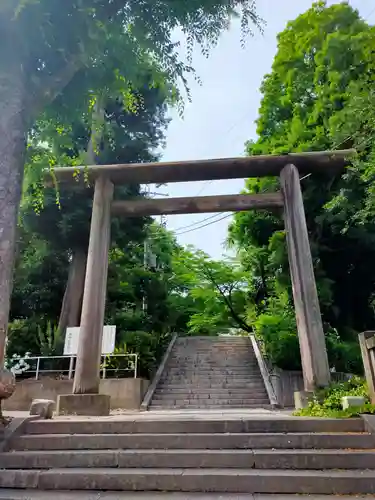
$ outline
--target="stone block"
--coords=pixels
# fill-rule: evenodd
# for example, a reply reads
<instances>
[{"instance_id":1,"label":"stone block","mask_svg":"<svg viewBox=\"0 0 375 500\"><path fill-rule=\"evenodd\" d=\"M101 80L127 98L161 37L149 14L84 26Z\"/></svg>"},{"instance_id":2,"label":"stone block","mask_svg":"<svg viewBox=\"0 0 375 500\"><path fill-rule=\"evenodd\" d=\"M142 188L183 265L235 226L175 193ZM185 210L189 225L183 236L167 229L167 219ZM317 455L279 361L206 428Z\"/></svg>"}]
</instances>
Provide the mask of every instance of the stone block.
<instances>
[{"instance_id":1,"label":"stone block","mask_svg":"<svg viewBox=\"0 0 375 500\"><path fill-rule=\"evenodd\" d=\"M314 393L309 391L295 391L294 394L295 409L298 410L302 409L307 407L310 401L313 399Z\"/></svg>"},{"instance_id":2,"label":"stone block","mask_svg":"<svg viewBox=\"0 0 375 500\"><path fill-rule=\"evenodd\" d=\"M0 400L9 398L14 392L16 387L15 377L13 373L6 369L2 368L0 368Z\"/></svg>"},{"instance_id":3,"label":"stone block","mask_svg":"<svg viewBox=\"0 0 375 500\"><path fill-rule=\"evenodd\" d=\"M31 404L29 414L33 416L39 416L45 419L52 419L55 408L55 401L46 399L34 399Z\"/></svg>"},{"instance_id":4,"label":"stone block","mask_svg":"<svg viewBox=\"0 0 375 500\"><path fill-rule=\"evenodd\" d=\"M110 413L110 396L102 394L69 394L65 395L58 395L57 402L56 415L71 415L94 416L108 416Z\"/></svg>"},{"instance_id":5,"label":"stone block","mask_svg":"<svg viewBox=\"0 0 375 500\"><path fill-rule=\"evenodd\" d=\"M355 407L360 407L364 406L365 402L365 398L360 396L346 396L341 399L342 406L344 410Z\"/></svg>"}]
</instances>

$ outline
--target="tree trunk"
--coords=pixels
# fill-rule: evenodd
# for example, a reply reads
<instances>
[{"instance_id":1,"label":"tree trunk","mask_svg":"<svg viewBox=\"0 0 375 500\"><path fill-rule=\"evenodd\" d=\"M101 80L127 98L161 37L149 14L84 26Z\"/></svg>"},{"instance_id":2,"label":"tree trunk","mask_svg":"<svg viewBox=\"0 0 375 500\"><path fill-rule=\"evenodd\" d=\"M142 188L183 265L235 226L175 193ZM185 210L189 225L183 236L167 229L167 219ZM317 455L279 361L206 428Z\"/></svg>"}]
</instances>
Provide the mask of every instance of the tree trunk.
<instances>
[{"instance_id":1,"label":"tree trunk","mask_svg":"<svg viewBox=\"0 0 375 500\"><path fill-rule=\"evenodd\" d=\"M12 287L17 221L22 186L27 127L24 114L25 88L21 65L13 64L3 64L0 68L0 367L3 366Z\"/></svg>"},{"instance_id":2,"label":"tree trunk","mask_svg":"<svg viewBox=\"0 0 375 500\"><path fill-rule=\"evenodd\" d=\"M58 327L59 332L64 335L67 327L79 326L80 321L84 284L85 277L87 256L85 251L81 249L78 249L73 252L72 259L70 263L67 283L61 309Z\"/></svg>"}]
</instances>

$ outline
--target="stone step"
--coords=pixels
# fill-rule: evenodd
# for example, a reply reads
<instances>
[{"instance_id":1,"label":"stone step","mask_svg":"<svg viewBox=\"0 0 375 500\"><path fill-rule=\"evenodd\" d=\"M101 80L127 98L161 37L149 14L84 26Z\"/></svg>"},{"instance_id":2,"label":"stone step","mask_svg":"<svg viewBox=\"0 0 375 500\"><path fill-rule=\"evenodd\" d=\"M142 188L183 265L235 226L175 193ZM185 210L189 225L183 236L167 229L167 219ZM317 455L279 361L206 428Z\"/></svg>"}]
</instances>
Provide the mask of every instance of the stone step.
<instances>
[{"instance_id":1,"label":"stone step","mask_svg":"<svg viewBox=\"0 0 375 500\"><path fill-rule=\"evenodd\" d=\"M177 353L188 358L188 354L194 357L205 356L209 357L213 355L222 355L223 353L228 355L228 358L232 357L234 358L238 356L244 356L246 355L254 360L256 358L254 352L250 347L237 345L238 346L225 346L224 348L221 346L217 347L213 346L209 346L203 349L197 346L191 346L191 348L186 347L184 348L178 347L173 350L171 356L172 358Z\"/></svg>"},{"instance_id":2,"label":"stone step","mask_svg":"<svg viewBox=\"0 0 375 500\"><path fill-rule=\"evenodd\" d=\"M197 375L205 374L216 377L225 375L233 377L234 376L239 377L244 376L245 378L252 377L262 377L258 368L252 369L248 367L242 368L235 370L227 370L224 368L217 366L211 368L206 365L203 367L188 367L181 364L180 366L172 368L170 367L165 367L166 373L178 374L182 373L185 375L190 375L199 374Z\"/></svg>"},{"instance_id":3,"label":"stone step","mask_svg":"<svg viewBox=\"0 0 375 500\"><path fill-rule=\"evenodd\" d=\"M170 389L185 390L189 392L196 390L209 391L219 391L223 390L240 391L244 389L252 391L253 390L264 389L264 385L263 382L256 383L251 383L243 385L239 384L218 383L212 384L208 382L201 381L197 384L189 383L191 384L178 383L171 384L164 382L157 387L163 389Z\"/></svg>"},{"instance_id":4,"label":"stone step","mask_svg":"<svg viewBox=\"0 0 375 500\"><path fill-rule=\"evenodd\" d=\"M186 387L186 392L191 392L191 388L196 388L196 392L202 389L208 389L215 388L221 391L229 391L235 389L248 392L255 392L260 390L264 392L265 388L264 385L259 384L256 390L251 384L247 384L243 382L240 384L227 384L221 385L218 383L210 384L210 381L206 381L206 384L200 383L200 380L195 384L193 380L188 380L188 382L185 386L182 379L178 380L175 379L171 380L167 380L163 381L158 385L157 389L165 389L169 390L170 387L178 386L184 388Z\"/></svg>"},{"instance_id":5,"label":"stone step","mask_svg":"<svg viewBox=\"0 0 375 500\"><path fill-rule=\"evenodd\" d=\"M101 468L83 469L71 469L29 470L0 470L0 488L38 488L46 490L97 490L178 492L245 493L284 493L319 494L375 494L375 470L335 470L323 471L301 470L285 470L273 469L269 470L245 469L165 469L161 468L153 469L105 469Z\"/></svg>"},{"instance_id":6,"label":"stone step","mask_svg":"<svg viewBox=\"0 0 375 500\"><path fill-rule=\"evenodd\" d=\"M209 350L210 348L219 349L228 349L228 350L232 348L237 349L248 349L252 351L252 346L249 341L241 342L214 342L176 342L175 349L185 350L194 349Z\"/></svg>"},{"instance_id":7,"label":"stone step","mask_svg":"<svg viewBox=\"0 0 375 500\"><path fill-rule=\"evenodd\" d=\"M210 344L210 343L214 344L233 343L233 344L240 343L246 343L250 344L250 339L245 336L218 336L214 337L210 336L188 336L184 337L179 337L176 342L177 345L184 344L190 344L197 343L201 342L205 344Z\"/></svg>"},{"instance_id":8,"label":"stone step","mask_svg":"<svg viewBox=\"0 0 375 500\"><path fill-rule=\"evenodd\" d=\"M198 376L194 377L184 377L183 375L177 376L169 376L167 375L162 378L162 382L168 382L172 383L177 382L182 383L186 382L186 385L198 383L203 382L217 385L221 384L241 386L248 386L256 382L259 384L263 381L260 377L254 378L250 377L246 378L240 377L226 378L221 376L213 377Z\"/></svg>"},{"instance_id":9,"label":"stone step","mask_svg":"<svg viewBox=\"0 0 375 500\"><path fill-rule=\"evenodd\" d=\"M129 434L200 434L207 434L211 437L213 433L217 433L220 440L220 434L236 434L245 433L245 437L250 440L255 434L255 440L262 433L271 433L276 436L288 433L298 434L303 433L308 437L315 433L338 433L345 437L350 432L349 438L354 440L354 442L366 440L375 448L375 437L364 432L364 423L362 419L291 418L244 418L240 419L235 417L200 419L190 418L186 416L174 419L167 416L161 419L137 419L133 420L97 418L93 420L41 420L29 421L26 427L25 434L30 434L37 438L47 434ZM262 449L265 446L257 446Z\"/></svg>"},{"instance_id":10,"label":"stone step","mask_svg":"<svg viewBox=\"0 0 375 500\"><path fill-rule=\"evenodd\" d=\"M223 399L228 400L235 399L241 399L241 400L249 398L255 400L268 400L267 395L265 391L257 392L248 391L244 390L239 392L232 392L224 390L217 392L213 393L208 391L204 392L198 391L194 392L180 391L157 390L154 395L153 401L166 399L181 400L208 400L206 399L215 400L221 400Z\"/></svg>"},{"instance_id":11,"label":"stone step","mask_svg":"<svg viewBox=\"0 0 375 500\"><path fill-rule=\"evenodd\" d=\"M163 378L167 380L172 379L183 379L187 381L198 380L204 380L216 382L225 381L231 382L232 381L241 381L249 384L253 382L258 382L259 384L262 380L261 375L257 373L253 374L243 372L236 374L230 374L220 371L216 373L212 373L211 371L203 372L195 371L197 372L184 372L183 370L175 371L171 371L173 372L167 370L163 375Z\"/></svg>"},{"instance_id":12,"label":"stone step","mask_svg":"<svg viewBox=\"0 0 375 500\"><path fill-rule=\"evenodd\" d=\"M180 387L170 386L167 385L159 388L155 391L162 394L167 392L170 393L176 393L193 394L198 393L202 395L205 394L221 394L224 392L227 394L243 394L244 392L254 394L265 394L264 385L260 385L256 387L252 386L248 386L239 388L231 389L233 388L217 387L212 388L208 387L201 387L191 386L191 388L187 388L186 386L178 386Z\"/></svg>"},{"instance_id":13,"label":"stone step","mask_svg":"<svg viewBox=\"0 0 375 500\"><path fill-rule=\"evenodd\" d=\"M230 365L223 365L219 360L211 362L205 361L193 362L192 360L186 361L180 359L168 364L167 367L182 368L186 369L191 368L211 370L223 369L234 370L247 370L252 372L259 371L259 366L256 364L251 362L249 363L247 359L240 362L236 365L232 364Z\"/></svg>"},{"instance_id":14,"label":"stone step","mask_svg":"<svg viewBox=\"0 0 375 500\"><path fill-rule=\"evenodd\" d=\"M246 349L252 349L251 343L247 341L241 342L224 342L226 343L220 342L201 342L195 341L197 342L176 342L175 346L176 349L187 350L192 349L209 350L210 348L215 349L227 349L227 350L239 348Z\"/></svg>"},{"instance_id":15,"label":"stone step","mask_svg":"<svg viewBox=\"0 0 375 500\"><path fill-rule=\"evenodd\" d=\"M238 494L224 493L220 494L200 493L167 493L149 492L145 493L141 492L120 492L110 491L100 492L100 498L98 492L88 491L53 491L53 500L294 500L301 500L301 495L289 495L245 494ZM51 500L51 491L30 490L4 489L0 493L0 500ZM314 495L312 500L353 500L353 496L342 496L338 499L336 495ZM369 496L355 495L356 500L369 500Z\"/></svg>"},{"instance_id":16,"label":"stone step","mask_svg":"<svg viewBox=\"0 0 375 500\"><path fill-rule=\"evenodd\" d=\"M157 403L151 403L149 410L152 411L180 410L202 410L206 411L211 410L244 410L248 409L255 410L260 410L271 409L269 401L263 403L251 404L244 404L238 403L234 404L216 403L210 403L206 404L202 402L195 404L191 403L187 404L178 404L173 402L167 403L163 402L162 404Z\"/></svg>"},{"instance_id":17,"label":"stone step","mask_svg":"<svg viewBox=\"0 0 375 500\"><path fill-rule=\"evenodd\" d=\"M191 385L189 386L162 384L156 389L156 392L163 393L169 392L174 393L195 394L193 393L206 394L221 394L224 392L228 394L242 394L245 392L251 394L265 394L265 390L264 386L260 386L255 388L249 386L237 387L207 386L197 386Z\"/></svg>"},{"instance_id":18,"label":"stone step","mask_svg":"<svg viewBox=\"0 0 375 500\"><path fill-rule=\"evenodd\" d=\"M366 434L337 433L292 434L268 433L252 433L224 434L206 433L184 434L68 434L23 435L14 439L13 448L18 451L55 450L105 450L128 449L220 449L317 449L374 449L374 437Z\"/></svg>"},{"instance_id":19,"label":"stone step","mask_svg":"<svg viewBox=\"0 0 375 500\"><path fill-rule=\"evenodd\" d=\"M247 385L253 383L261 383L263 378L258 374L252 375L243 373L235 375L230 375L221 373L201 373L197 372L193 373L174 372L170 372L166 371L163 375L163 379L168 380L175 380L177 379L186 380L187 382L195 380L200 381L208 381L212 383L233 383L240 384L242 383Z\"/></svg>"},{"instance_id":20,"label":"stone step","mask_svg":"<svg viewBox=\"0 0 375 500\"><path fill-rule=\"evenodd\" d=\"M214 363L219 362L224 365L231 366L237 366L241 362L246 362L252 364L257 365L257 359L252 353L243 351L244 352L235 351L229 355L227 353L219 352L216 353L211 351L211 350L204 354L202 353L197 353L197 351L193 351L190 353L182 352L178 352L174 351L169 358L168 361L169 362L175 361L176 362L180 359L186 363L197 362L195 363L207 362Z\"/></svg>"},{"instance_id":21,"label":"stone step","mask_svg":"<svg viewBox=\"0 0 375 500\"><path fill-rule=\"evenodd\" d=\"M191 405L203 407L206 406L234 406L238 405L243 406L255 406L264 404L269 405L269 400L264 397L262 398L251 398L247 397L241 398L227 398L227 396L212 398L205 397L200 399L196 398L190 398L188 394L186 399L176 399L169 395L162 396L158 395L152 399L152 405L165 404L171 406L178 406Z\"/></svg>"},{"instance_id":22,"label":"stone step","mask_svg":"<svg viewBox=\"0 0 375 500\"><path fill-rule=\"evenodd\" d=\"M174 364L176 365L167 365L166 370L171 372L175 371L194 372L192 373L198 372L199 373L204 372L223 373L227 373L230 375L243 373L248 374L253 374L260 373L258 366L244 365L239 366L235 367L230 367L222 366L218 364L214 364L211 366L207 363L195 365L196 364L179 363Z\"/></svg>"},{"instance_id":23,"label":"stone step","mask_svg":"<svg viewBox=\"0 0 375 500\"><path fill-rule=\"evenodd\" d=\"M200 344L196 343L195 345L178 345L174 347L173 353L177 352L185 355L190 354L196 354L204 356L213 354L217 355L221 353L228 355L229 357L234 356L238 353L243 354L247 353L254 357L254 352L251 345L246 344L218 344L214 345L204 344Z\"/></svg>"},{"instance_id":24,"label":"stone step","mask_svg":"<svg viewBox=\"0 0 375 500\"><path fill-rule=\"evenodd\" d=\"M245 360L256 363L256 358L253 352L247 349L242 349L238 347L231 349L215 349L209 348L204 351L197 349L185 350L177 349L172 352L169 360L174 359L181 358L186 361L195 360L199 361L202 360L217 360L223 363L232 364L237 364L239 360Z\"/></svg>"},{"instance_id":25,"label":"stone step","mask_svg":"<svg viewBox=\"0 0 375 500\"><path fill-rule=\"evenodd\" d=\"M0 454L1 467L5 469L41 469L64 468L197 468L277 469L301 469L310 470L333 469L375 469L375 451L329 450L112 450L67 450L65 451L37 451L5 453Z\"/></svg>"}]
</instances>

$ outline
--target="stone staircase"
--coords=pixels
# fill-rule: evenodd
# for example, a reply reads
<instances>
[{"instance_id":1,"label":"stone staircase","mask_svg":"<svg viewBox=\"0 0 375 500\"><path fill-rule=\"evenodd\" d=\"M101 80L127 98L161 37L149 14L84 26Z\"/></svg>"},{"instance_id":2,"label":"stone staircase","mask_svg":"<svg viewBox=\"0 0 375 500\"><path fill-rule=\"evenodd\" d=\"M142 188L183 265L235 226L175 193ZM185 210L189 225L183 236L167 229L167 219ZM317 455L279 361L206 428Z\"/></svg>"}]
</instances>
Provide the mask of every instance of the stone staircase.
<instances>
[{"instance_id":1,"label":"stone staircase","mask_svg":"<svg viewBox=\"0 0 375 500\"><path fill-rule=\"evenodd\" d=\"M142 414L147 416L82 420L28 421L20 435L12 437L9 451L0 453L0 497L10 500L42 498L65 499L143 498L148 500L169 498L190 499L194 493L201 499L239 499L243 493L247 499L266 499L268 494L288 495L276 498L292 498L297 495L342 495L375 494L375 436L365 432L364 421L360 419L344 420L287 418L272 416L264 418L213 417L207 412L203 415L188 418L183 414L176 418L160 415L151 419L152 414Z\"/></svg>"},{"instance_id":2,"label":"stone staircase","mask_svg":"<svg viewBox=\"0 0 375 500\"><path fill-rule=\"evenodd\" d=\"M222 336L218 337L185 337L177 339L151 401L150 409L182 409L249 408L267 408L270 404L253 349L250 340L246 337Z\"/></svg>"}]
</instances>

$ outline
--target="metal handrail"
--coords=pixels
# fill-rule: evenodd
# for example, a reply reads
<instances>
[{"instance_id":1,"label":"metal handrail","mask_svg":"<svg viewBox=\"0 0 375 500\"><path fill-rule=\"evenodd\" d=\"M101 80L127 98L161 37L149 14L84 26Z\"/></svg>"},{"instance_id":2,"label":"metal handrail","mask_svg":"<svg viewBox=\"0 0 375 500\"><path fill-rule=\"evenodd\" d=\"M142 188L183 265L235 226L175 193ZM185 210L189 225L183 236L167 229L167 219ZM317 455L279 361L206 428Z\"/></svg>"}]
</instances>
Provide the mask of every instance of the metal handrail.
<instances>
[{"instance_id":1,"label":"metal handrail","mask_svg":"<svg viewBox=\"0 0 375 500\"><path fill-rule=\"evenodd\" d=\"M266 362L264 358L260 348L257 340L254 334L249 334L249 336L258 364L265 386L270 403L272 407L276 408L280 407L280 403L278 401L271 379L270 373Z\"/></svg>"},{"instance_id":2,"label":"metal handrail","mask_svg":"<svg viewBox=\"0 0 375 500\"><path fill-rule=\"evenodd\" d=\"M168 362L170 355L178 337L178 334L175 333L172 338L166 350L162 360L158 368L148 389L141 404L141 410L148 410L150 404L153 396Z\"/></svg>"},{"instance_id":3,"label":"metal handrail","mask_svg":"<svg viewBox=\"0 0 375 500\"><path fill-rule=\"evenodd\" d=\"M36 361L36 370L29 369L22 372L24 374L35 373L35 379L38 380L40 374L47 373L59 373L68 371L68 380L72 379L75 371L75 362L77 358L77 354L72 356L29 356L24 359L28 363L31 361ZM124 354L105 354L101 355L100 371L102 372L102 379L106 379L107 372L116 371L116 368L107 368L106 360L109 358L128 358L133 360L130 367L126 368L120 368L120 370L127 371L133 371L134 378L137 378L138 370L138 354L134 353ZM51 360L54 359L69 359L69 366L68 370L54 369L41 369L41 361L46 360Z\"/></svg>"}]
</instances>

